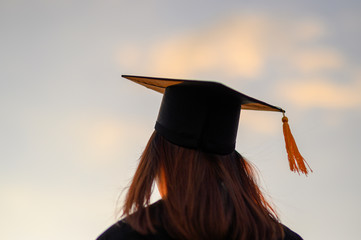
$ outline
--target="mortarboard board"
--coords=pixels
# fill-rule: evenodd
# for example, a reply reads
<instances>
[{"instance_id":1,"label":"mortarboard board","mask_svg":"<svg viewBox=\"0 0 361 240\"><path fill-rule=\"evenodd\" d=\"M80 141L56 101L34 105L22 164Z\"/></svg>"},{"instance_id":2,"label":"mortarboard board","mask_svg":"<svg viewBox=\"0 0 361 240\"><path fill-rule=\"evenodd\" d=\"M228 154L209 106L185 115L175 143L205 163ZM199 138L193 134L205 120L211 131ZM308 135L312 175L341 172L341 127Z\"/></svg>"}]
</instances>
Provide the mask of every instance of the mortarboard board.
<instances>
[{"instance_id":1,"label":"mortarboard board","mask_svg":"<svg viewBox=\"0 0 361 240\"><path fill-rule=\"evenodd\" d=\"M155 127L157 132L170 142L183 147L197 149L211 153L223 155L229 154L235 150L235 146L240 114L241 109L246 110L250 110L273 111L285 113L283 109L264 102L246 95L217 82L190 80L161 78L127 75L121 75L125 78L158 92L162 93L163 97ZM307 164L300 154L290 131L288 124L288 119L284 116L282 119L287 152L291 170L299 172L308 173L305 163Z\"/></svg>"}]
</instances>

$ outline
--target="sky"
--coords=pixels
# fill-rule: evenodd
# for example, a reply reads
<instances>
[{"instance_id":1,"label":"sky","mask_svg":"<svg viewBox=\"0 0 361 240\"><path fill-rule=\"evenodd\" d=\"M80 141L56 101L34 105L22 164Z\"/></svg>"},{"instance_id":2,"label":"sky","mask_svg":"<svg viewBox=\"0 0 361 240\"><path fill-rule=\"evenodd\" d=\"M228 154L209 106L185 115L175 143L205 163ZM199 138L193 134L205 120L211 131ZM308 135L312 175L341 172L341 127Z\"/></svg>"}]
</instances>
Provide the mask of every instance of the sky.
<instances>
[{"instance_id":1,"label":"sky","mask_svg":"<svg viewBox=\"0 0 361 240\"><path fill-rule=\"evenodd\" d=\"M21 239L94 239L116 220L117 212L136 167L139 158L153 130L162 95L119 77L124 74L219 81L241 92L285 109L294 136L302 154L314 171L307 178L289 171L282 131L281 113L242 111L238 132L236 149L258 168L262 190L276 207L282 222L308 240L329 239L360 239L361 207L360 143L361 139L361 26L361 1L328 1L324 0L286 1L181 1L151 0L147 1L113 0L96 1L0 0L0 210L0 239L16 240ZM152 200L156 200L160 197L156 189Z\"/></svg>"}]
</instances>

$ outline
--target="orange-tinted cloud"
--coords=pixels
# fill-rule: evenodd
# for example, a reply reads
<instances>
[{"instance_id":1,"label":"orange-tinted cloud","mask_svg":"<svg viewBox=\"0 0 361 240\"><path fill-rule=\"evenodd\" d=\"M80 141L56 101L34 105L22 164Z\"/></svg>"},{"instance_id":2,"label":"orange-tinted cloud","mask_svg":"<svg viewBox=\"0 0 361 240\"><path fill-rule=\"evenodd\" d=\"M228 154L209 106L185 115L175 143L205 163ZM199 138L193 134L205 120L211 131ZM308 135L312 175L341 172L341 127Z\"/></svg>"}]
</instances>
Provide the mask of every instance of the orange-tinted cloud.
<instances>
[{"instance_id":1,"label":"orange-tinted cloud","mask_svg":"<svg viewBox=\"0 0 361 240\"><path fill-rule=\"evenodd\" d=\"M327 34L327 30L320 20L306 19L287 21L281 18L268 16L263 14L240 14L236 16L231 16L209 25L192 31L185 31L161 40L146 47L142 46L136 47L133 43L123 47L120 55L121 63L125 68L133 70L133 65L138 65L138 69L151 75L173 77L187 77L192 78L214 72L227 78L254 79L264 74L276 58L301 72L307 72L322 71L343 66L344 60L341 53L331 47L325 47L315 43ZM280 68L286 67L281 63Z\"/></svg>"},{"instance_id":2,"label":"orange-tinted cloud","mask_svg":"<svg viewBox=\"0 0 361 240\"><path fill-rule=\"evenodd\" d=\"M361 108L361 78L356 81L346 84L335 83L325 79L310 79L294 81L284 84L280 87L279 91L283 96L286 100L298 106L305 108L315 108L340 109Z\"/></svg>"},{"instance_id":3,"label":"orange-tinted cloud","mask_svg":"<svg viewBox=\"0 0 361 240\"><path fill-rule=\"evenodd\" d=\"M313 74L328 71L333 71L341 69L345 65L343 56L338 52L334 49L317 48L315 49L304 49L296 53L292 56L290 56L291 60L297 69L302 73L311 73Z\"/></svg>"},{"instance_id":4,"label":"orange-tinted cloud","mask_svg":"<svg viewBox=\"0 0 361 240\"><path fill-rule=\"evenodd\" d=\"M191 77L202 72L211 72L216 69L227 76L234 77L243 77L252 78L258 76L261 72L264 65L265 56L265 52L263 48L263 41L266 36L267 20L260 18L247 16L242 18L231 18L209 27L188 33L184 33L161 41L152 48L151 54L150 71L157 75L174 76L187 76Z\"/></svg>"}]
</instances>

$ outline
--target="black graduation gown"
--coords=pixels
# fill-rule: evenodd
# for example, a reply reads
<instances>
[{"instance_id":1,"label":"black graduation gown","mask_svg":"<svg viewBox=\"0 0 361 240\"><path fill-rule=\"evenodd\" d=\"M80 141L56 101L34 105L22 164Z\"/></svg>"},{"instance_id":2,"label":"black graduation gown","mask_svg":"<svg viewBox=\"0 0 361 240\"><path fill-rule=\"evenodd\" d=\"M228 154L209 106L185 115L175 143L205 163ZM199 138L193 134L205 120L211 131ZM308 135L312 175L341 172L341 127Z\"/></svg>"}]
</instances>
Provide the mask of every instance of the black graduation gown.
<instances>
[{"instance_id":1,"label":"black graduation gown","mask_svg":"<svg viewBox=\"0 0 361 240\"><path fill-rule=\"evenodd\" d=\"M171 238L164 229L157 229L157 233L155 234L142 235L133 229L123 220L121 220L113 225L109 228L96 239L99 240L176 240ZM302 240L302 238L296 233L291 230L287 227L283 225L285 236L284 240ZM162 201L159 201L149 207L151 207L151 213L162 207L161 204Z\"/></svg>"}]
</instances>

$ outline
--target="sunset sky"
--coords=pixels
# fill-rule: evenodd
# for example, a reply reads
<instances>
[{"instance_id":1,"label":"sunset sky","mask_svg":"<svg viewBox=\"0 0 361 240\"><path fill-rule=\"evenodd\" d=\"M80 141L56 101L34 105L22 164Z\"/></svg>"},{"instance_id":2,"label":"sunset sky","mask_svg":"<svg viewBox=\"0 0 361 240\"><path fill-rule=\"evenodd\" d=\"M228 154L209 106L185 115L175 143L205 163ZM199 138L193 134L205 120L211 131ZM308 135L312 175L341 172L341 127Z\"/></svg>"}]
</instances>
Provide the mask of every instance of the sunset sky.
<instances>
[{"instance_id":1,"label":"sunset sky","mask_svg":"<svg viewBox=\"0 0 361 240\"><path fill-rule=\"evenodd\" d=\"M263 190L276 207L282 222L308 240L320 240L359 239L361 218L361 46L361 1L341 1L312 0L296 1L226 1L106 0L102 1L0 0L0 231L0 239L18 240L23 239L80 240L94 239L116 220L118 197L120 202L137 165L138 159L153 130L162 95L119 77L123 74L218 81L248 95L285 109L299 149L314 171L307 178L289 171L282 131L281 113L242 111L236 149L258 168ZM155 189L154 201L160 196Z\"/></svg>"}]
</instances>

